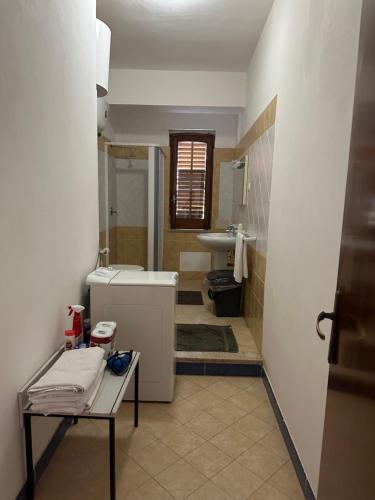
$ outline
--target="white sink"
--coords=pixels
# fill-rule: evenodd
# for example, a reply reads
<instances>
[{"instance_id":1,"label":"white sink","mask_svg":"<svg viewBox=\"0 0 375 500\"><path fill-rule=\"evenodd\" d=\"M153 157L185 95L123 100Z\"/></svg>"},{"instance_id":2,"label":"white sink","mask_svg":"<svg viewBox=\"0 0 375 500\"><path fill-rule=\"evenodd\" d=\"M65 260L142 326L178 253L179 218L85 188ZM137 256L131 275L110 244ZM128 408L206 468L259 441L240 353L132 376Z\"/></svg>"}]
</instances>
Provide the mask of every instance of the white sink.
<instances>
[{"instance_id":1,"label":"white sink","mask_svg":"<svg viewBox=\"0 0 375 500\"><path fill-rule=\"evenodd\" d=\"M208 233L198 233L197 237L200 243L210 249L215 251L222 252L236 248L235 246L236 237L229 233L212 233L206 232Z\"/></svg>"}]
</instances>

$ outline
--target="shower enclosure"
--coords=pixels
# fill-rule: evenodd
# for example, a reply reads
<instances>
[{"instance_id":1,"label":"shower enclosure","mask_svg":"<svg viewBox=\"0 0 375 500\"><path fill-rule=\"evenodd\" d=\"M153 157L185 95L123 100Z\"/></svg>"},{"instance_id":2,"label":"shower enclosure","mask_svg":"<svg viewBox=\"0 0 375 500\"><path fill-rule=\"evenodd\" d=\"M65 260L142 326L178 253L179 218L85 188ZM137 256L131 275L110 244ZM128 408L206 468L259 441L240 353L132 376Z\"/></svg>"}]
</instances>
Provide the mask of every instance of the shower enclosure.
<instances>
[{"instance_id":1,"label":"shower enclosure","mask_svg":"<svg viewBox=\"0 0 375 500\"><path fill-rule=\"evenodd\" d=\"M164 205L163 194L163 166L164 154L160 146L152 144L134 144L115 142L107 142L104 146L104 152L99 151L99 210L100 248L109 248L110 252L105 258L104 265L138 265L143 267L147 270L162 270L163 252L163 224L164 220L163 209Z\"/></svg>"}]
</instances>

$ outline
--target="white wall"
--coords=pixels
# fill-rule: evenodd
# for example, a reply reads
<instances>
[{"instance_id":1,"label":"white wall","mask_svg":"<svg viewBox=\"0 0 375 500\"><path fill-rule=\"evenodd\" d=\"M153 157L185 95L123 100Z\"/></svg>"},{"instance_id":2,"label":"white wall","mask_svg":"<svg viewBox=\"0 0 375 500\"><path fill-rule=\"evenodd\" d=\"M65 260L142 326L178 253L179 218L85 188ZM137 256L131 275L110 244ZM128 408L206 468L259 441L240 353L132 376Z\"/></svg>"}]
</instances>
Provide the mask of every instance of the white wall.
<instances>
[{"instance_id":1,"label":"white wall","mask_svg":"<svg viewBox=\"0 0 375 500\"><path fill-rule=\"evenodd\" d=\"M111 105L109 116L115 133L116 141L154 143L162 145L169 145L169 129L211 129L216 131L215 146L223 148L228 147L235 147L237 143L238 116L239 110L231 110L226 112L222 109L218 110L178 109L155 106L125 106Z\"/></svg>"},{"instance_id":2,"label":"white wall","mask_svg":"<svg viewBox=\"0 0 375 500\"><path fill-rule=\"evenodd\" d=\"M68 325L67 304L80 302L86 273L95 265L98 239L97 160L96 131L95 47L95 0L53 0L42 2L38 0L2 0L0 8L0 105L2 120L0 139L0 200L1 234L0 259L1 266L0 303L2 346L0 353L1 378L0 411L1 442L0 447L0 495L2 500L14 500L25 481L23 439L19 424L16 392L62 342L64 328ZM49 439L56 422L40 419L35 438L37 456Z\"/></svg>"},{"instance_id":3,"label":"white wall","mask_svg":"<svg viewBox=\"0 0 375 500\"><path fill-rule=\"evenodd\" d=\"M138 70L132 69L111 69L109 87L108 102L112 104L153 105L186 106L209 106L232 107L244 107L246 102L246 73L238 72L181 71Z\"/></svg>"},{"instance_id":4,"label":"white wall","mask_svg":"<svg viewBox=\"0 0 375 500\"><path fill-rule=\"evenodd\" d=\"M242 134L277 93L278 97L268 245L265 295L263 351L265 366L280 406L312 487L317 492L328 371L327 356L328 342L321 342L315 332L315 319L320 310L332 310L336 285L351 126L361 4L361 0L276 0L248 70L247 108L242 120Z\"/></svg>"}]
</instances>

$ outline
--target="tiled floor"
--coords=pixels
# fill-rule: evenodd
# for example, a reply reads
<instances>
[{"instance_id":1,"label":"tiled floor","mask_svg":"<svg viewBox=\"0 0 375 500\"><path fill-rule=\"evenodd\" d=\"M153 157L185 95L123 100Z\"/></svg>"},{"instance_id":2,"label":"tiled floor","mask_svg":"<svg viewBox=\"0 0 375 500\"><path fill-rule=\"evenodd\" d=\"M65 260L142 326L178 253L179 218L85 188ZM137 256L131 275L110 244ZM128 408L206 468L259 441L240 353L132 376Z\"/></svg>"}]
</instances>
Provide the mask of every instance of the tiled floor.
<instances>
[{"instance_id":1,"label":"tiled floor","mask_svg":"<svg viewBox=\"0 0 375 500\"><path fill-rule=\"evenodd\" d=\"M255 343L250 331L243 317L224 318L216 317L214 313L214 305L207 295L207 288L201 281L181 280L179 286L179 290L198 290L202 291L204 305L177 305L176 318L176 323L198 323L218 325L231 325L239 347L239 353L214 353L206 352L202 353L178 351L176 354L177 359L181 361L201 361L203 360L212 362L217 361L223 362L227 361L232 362L240 362L259 361L261 357Z\"/></svg>"},{"instance_id":2,"label":"tiled floor","mask_svg":"<svg viewBox=\"0 0 375 500\"><path fill-rule=\"evenodd\" d=\"M176 399L172 404L141 403L139 428L135 430L132 424L132 403L123 403L117 418L116 436L117 442L117 496L118 500L287 500L299 500L304 498L275 419L261 379L237 377L177 376ZM106 500L108 496L108 455L107 422L83 421L70 429L57 450L37 487L36 500Z\"/></svg>"}]
</instances>

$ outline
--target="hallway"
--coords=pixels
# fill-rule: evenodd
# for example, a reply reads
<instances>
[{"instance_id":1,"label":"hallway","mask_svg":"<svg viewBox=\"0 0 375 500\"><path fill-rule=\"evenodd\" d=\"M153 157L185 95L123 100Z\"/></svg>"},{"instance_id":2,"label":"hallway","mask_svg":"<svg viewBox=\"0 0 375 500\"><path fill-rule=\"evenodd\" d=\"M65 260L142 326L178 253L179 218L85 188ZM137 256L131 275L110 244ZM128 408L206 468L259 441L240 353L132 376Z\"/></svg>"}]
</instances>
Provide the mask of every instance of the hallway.
<instances>
[{"instance_id":1,"label":"hallway","mask_svg":"<svg viewBox=\"0 0 375 500\"><path fill-rule=\"evenodd\" d=\"M240 377L177 376L176 399L172 404L142 403L140 409L140 427L135 431L133 427L132 403L123 403L117 421L117 494L119 500L300 500L304 498L261 379ZM37 486L36 500L51 500L51 491L55 500L102 500L108 496L107 424L96 421L83 421L70 428Z\"/></svg>"}]
</instances>

